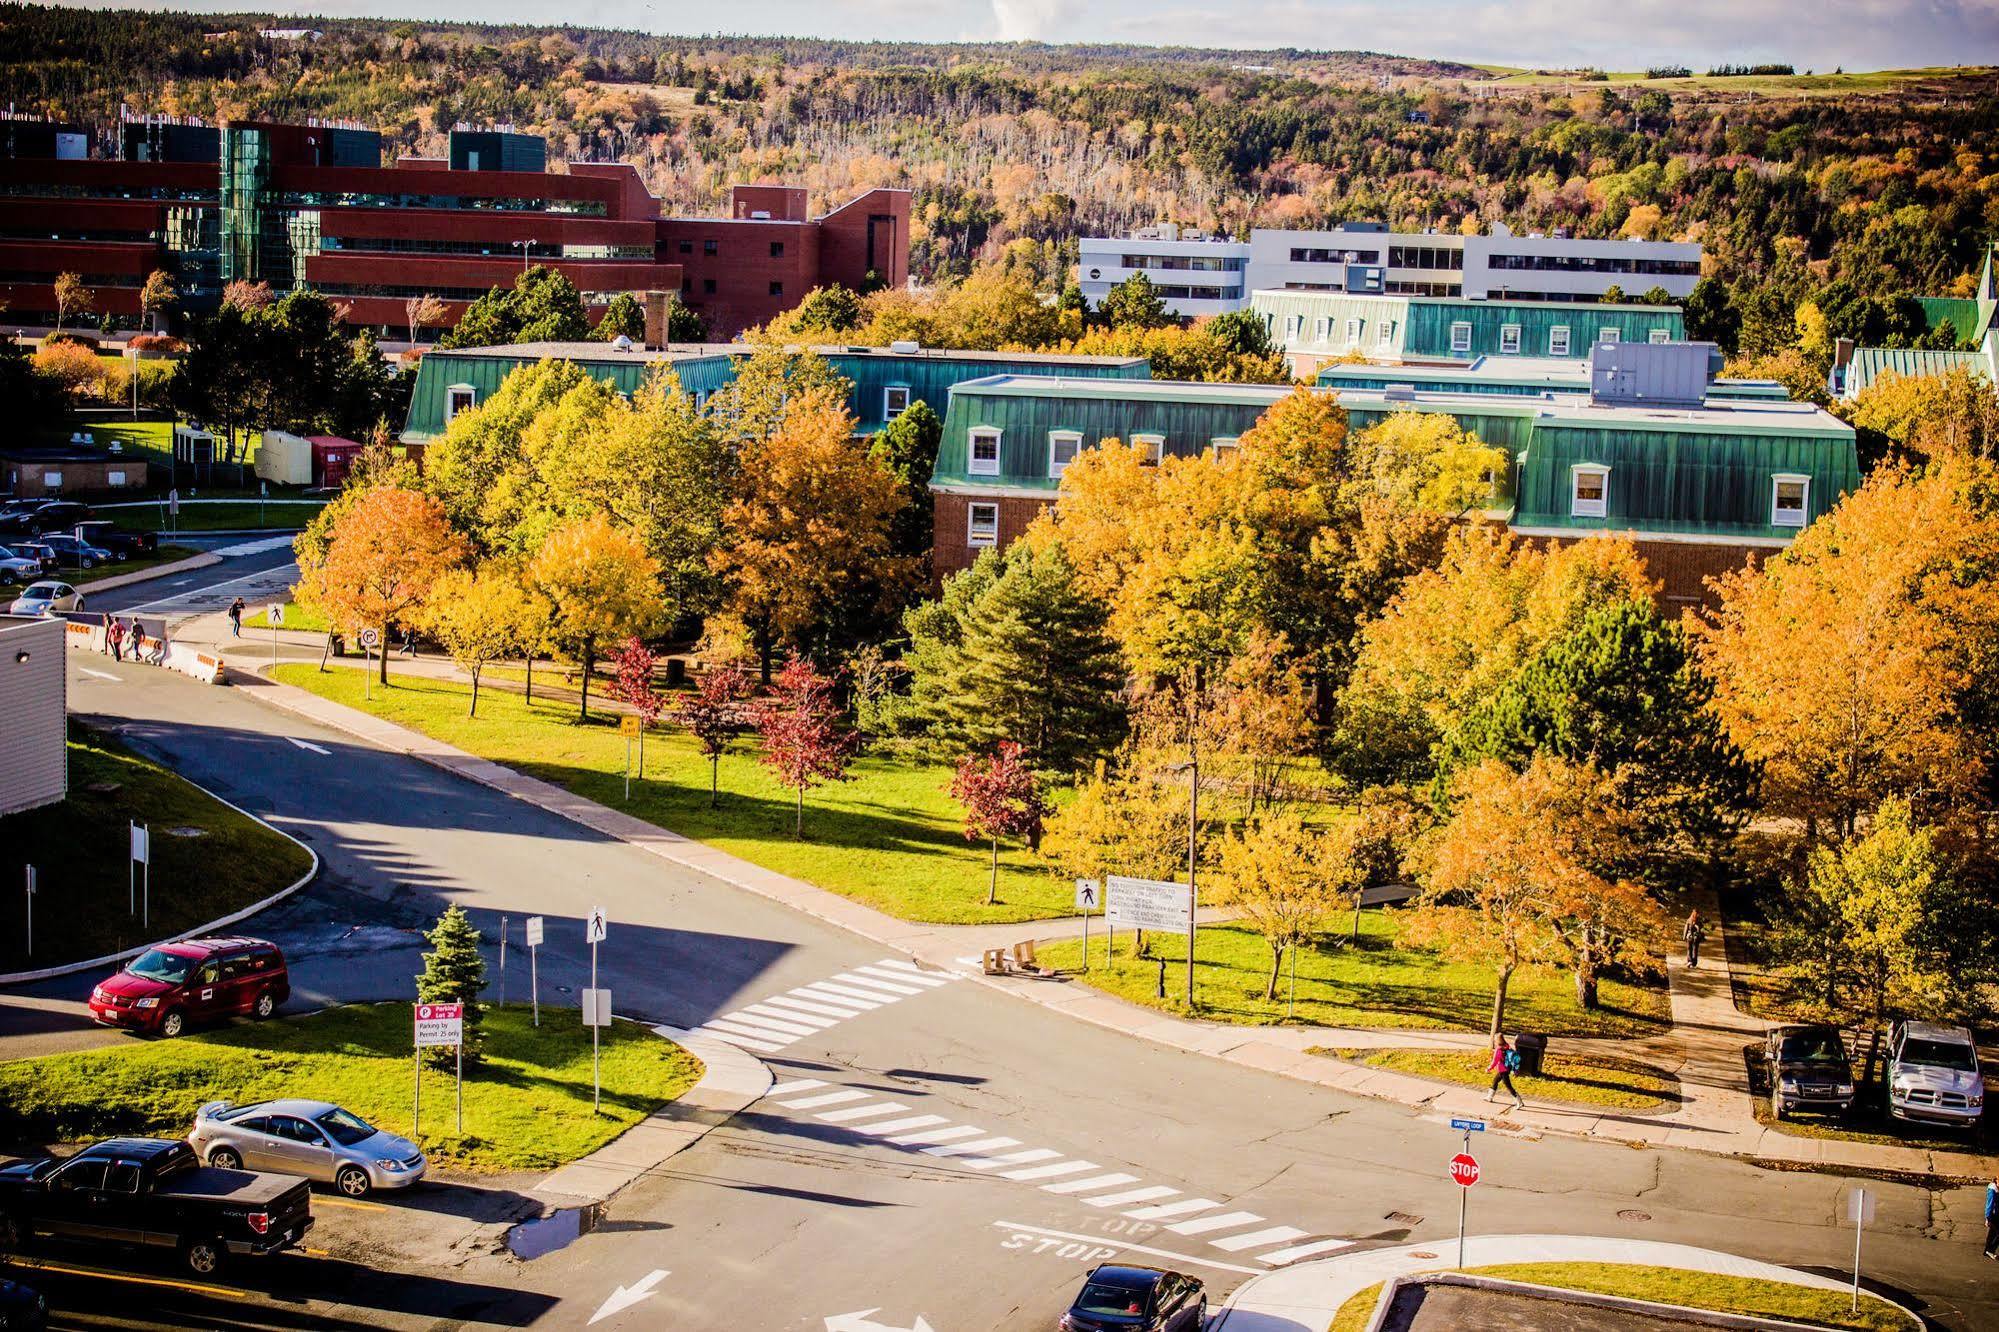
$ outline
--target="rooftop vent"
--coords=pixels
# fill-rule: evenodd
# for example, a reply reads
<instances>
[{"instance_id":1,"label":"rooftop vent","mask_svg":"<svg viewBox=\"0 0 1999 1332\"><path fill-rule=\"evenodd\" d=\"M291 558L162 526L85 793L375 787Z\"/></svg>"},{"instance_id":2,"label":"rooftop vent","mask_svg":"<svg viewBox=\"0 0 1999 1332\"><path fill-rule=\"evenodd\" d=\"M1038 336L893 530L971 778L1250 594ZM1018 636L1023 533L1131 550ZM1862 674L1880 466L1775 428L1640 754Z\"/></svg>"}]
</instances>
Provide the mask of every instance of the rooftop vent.
<instances>
[{"instance_id":1,"label":"rooftop vent","mask_svg":"<svg viewBox=\"0 0 1999 1332\"><path fill-rule=\"evenodd\" d=\"M629 352L633 350L635 345L633 341L629 336L621 334L612 341L613 349L620 352Z\"/></svg>"},{"instance_id":2,"label":"rooftop vent","mask_svg":"<svg viewBox=\"0 0 1999 1332\"><path fill-rule=\"evenodd\" d=\"M914 355L919 353L921 349L920 344L913 340L898 340L890 343L888 349L891 353L899 355Z\"/></svg>"},{"instance_id":3,"label":"rooftop vent","mask_svg":"<svg viewBox=\"0 0 1999 1332\"><path fill-rule=\"evenodd\" d=\"M1384 399L1389 401L1404 402L1414 401L1416 387L1412 384L1400 383L1393 383L1385 386L1383 392Z\"/></svg>"}]
</instances>

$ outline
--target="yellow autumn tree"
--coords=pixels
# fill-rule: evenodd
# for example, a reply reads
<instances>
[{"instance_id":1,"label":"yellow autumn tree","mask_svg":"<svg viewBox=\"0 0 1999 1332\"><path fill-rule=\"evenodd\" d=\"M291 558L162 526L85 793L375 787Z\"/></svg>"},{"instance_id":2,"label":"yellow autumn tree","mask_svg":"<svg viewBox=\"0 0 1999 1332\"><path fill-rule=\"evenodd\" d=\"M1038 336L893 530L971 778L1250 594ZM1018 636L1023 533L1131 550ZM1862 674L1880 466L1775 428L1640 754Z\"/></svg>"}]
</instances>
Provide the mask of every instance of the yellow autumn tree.
<instances>
[{"instance_id":1,"label":"yellow autumn tree","mask_svg":"<svg viewBox=\"0 0 1999 1332\"><path fill-rule=\"evenodd\" d=\"M1360 867L1341 835L1309 827L1297 815L1266 813L1220 843L1218 871L1211 879L1210 903L1232 909L1240 923L1261 936L1271 949L1272 963L1264 994L1265 1001L1274 999L1280 971L1287 952L1302 946L1321 931L1332 913L1350 907L1361 886Z\"/></svg>"},{"instance_id":2,"label":"yellow autumn tree","mask_svg":"<svg viewBox=\"0 0 1999 1332\"><path fill-rule=\"evenodd\" d=\"M1942 457L1965 452L1989 458L1999 453L1999 392L1992 383L1963 369L1932 376L1885 375L1858 394L1846 410L1850 422L1859 429L1878 431L1891 443L1923 458Z\"/></svg>"},{"instance_id":3,"label":"yellow autumn tree","mask_svg":"<svg viewBox=\"0 0 1999 1332\"><path fill-rule=\"evenodd\" d=\"M549 536L528 567L528 576L548 602L548 641L581 664L583 678L578 718L587 718L588 691L595 663L630 636L644 637L658 630L664 613L659 584L659 567L638 539L599 514L560 527Z\"/></svg>"},{"instance_id":4,"label":"yellow autumn tree","mask_svg":"<svg viewBox=\"0 0 1999 1332\"><path fill-rule=\"evenodd\" d=\"M468 715L475 717L484 666L520 647L516 612L523 599L519 583L512 571L491 560L474 570L452 569L439 578L427 594L419 620L423 630L440 644L472 681Z\"/></svg>"},{"instance_id":5,"label":"yellow autumn tree","mask_svg":"<svg viewBox=\"0 0 1999 1332\"><path fill-rule=\"evenodd\" d=\"M324 610L332 624L376 629L382 641L380 680L387 683L388 641L394 627L413 624L436 582L466 558L466 544L448 525L442 505L431 497L395 484L370 487L340 513L331 528L322 560L303 570L298 600Z\"/></svg>"}]
</instances>

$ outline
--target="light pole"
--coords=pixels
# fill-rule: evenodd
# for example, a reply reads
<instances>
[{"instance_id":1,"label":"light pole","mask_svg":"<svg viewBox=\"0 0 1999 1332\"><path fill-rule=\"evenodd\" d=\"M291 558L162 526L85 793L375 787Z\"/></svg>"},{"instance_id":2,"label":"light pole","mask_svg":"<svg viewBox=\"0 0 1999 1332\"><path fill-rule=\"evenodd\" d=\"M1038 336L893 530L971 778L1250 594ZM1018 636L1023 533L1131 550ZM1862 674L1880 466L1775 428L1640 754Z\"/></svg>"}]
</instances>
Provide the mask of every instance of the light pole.
<instances>
[{"instance_id":1,"label":"light pole","mask_svg":"<svg viewBox=\"0 0 1999 1332\"><path fill-rule=\"evenodd\" d=\"M529 251L532 246L538 242L532 238L511 242L511 244L521 250L523 266L522 271L524 276L528 269Z\"/></svg>"}]
</instances>

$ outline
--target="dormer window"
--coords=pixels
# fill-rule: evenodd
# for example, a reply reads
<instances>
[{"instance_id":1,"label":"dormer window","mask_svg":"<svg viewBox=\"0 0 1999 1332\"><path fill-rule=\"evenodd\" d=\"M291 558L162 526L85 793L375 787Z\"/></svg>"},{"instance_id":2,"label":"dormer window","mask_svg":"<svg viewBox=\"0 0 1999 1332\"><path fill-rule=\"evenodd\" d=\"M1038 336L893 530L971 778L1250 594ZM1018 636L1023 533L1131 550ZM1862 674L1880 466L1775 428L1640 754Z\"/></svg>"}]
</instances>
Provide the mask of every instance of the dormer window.
<instances>
[{"instance_id":1,"label":"dormer window","mask_svg":"<svg viewBox=\"0 0 1999 1332\"><path fill-rule=\"evenodd\" d=\"M1049 436L1049 461L1048 476L1060 477L1080 454L1083 439L1079 431L1050 431Z\"/></svg>"},{"instance_id":2,"label":"dormer window","mask_svg":"<svg viewBox=\"0 0 1999 1332\"><path fill-rule=\"evenodd\" d=\"M910 405L911 389L905 385L890 385L883 389L883 419L892 420L901 414Z\"/></svg>"},{"instance_id":3,"label":"dormer window","mask_svg":"<svg viewBox=\"0 0 1999 1332\"><path fill-rule=\"evenodd\" d=\"M1501 326L1500 333L1500 353L1506 355L1518 355L1521 349L1522 326L1515 324Z\"/></svg>"},{"instance_id":4,"label":"dormer window","mask_svg":"<svg viewBox=\"0 0 1999 1332\"><path fill-rule=\"evenodd\" d=\"M1572 469L1572 517L1602 518L1606 516L1609 468L1598 465L1578 465Z\"/></svg>"},{"instance_id":5,"label":"dormer window","mask_svg":"<svg viewBox=\"0 0 1999 1332\"><path fill-rule=\"evenodd\" d=\"M1614 344L1621 342L1621 330L1614 326L1603 326L1599 328L1597 341L1601 344Z\"/></svg>"},{"instance_id":6,"label":"dormer window","mask_svg":"<svg viewBox=\"0 0 1999 1332\"><path fill-rule=\"evenodd\" d=\"M468 410L476 405L477 392L475 387L469 384L455 384L446 388L446 407L445 418L448 422L461 412Z\"/></svg>"},{"instance_id":7,"label":"dormer window","mask_svg":"<svg viewBox=\"0 0 1999 1332\"><path fill-rule=\"evenodd\" d=\"M1670 341L1670 330L1662 328L1649 330L1648 341L1652 344L1663 344Z\"/></svg>"},{"instance_id":8,"label":"dormer window","mask_svg":"<svg viewBox=\"0 0 1999 1332\"><path fill-rule=\"evenodd\" d=\"M1556 325L1549 329L1548 355L1552 357L1567 357L1570 353L1570 328L1565 325Z\"/></svg>"},{"instance_id":9,"label":"dormer window","mask_svg":"<svg viewBox=\"0 0 1999 1332\"><path fill-rule=\"evenodd\" d=\"M972 429L969 433L968 473L972 475L997 476L1000 471L1000 446L1002 432L998 429L981 427Z\"/></svg>"},{"instance_id":10,"label":"dormer window","mask_svg":"<svg viewBox=\"0 0 1999 1332\"><path fill-rule=\"evenodd\" d=\"M1239 440L1235 437L1217 437L1210 441L1215 461L1219 463L1226 463L1235 459L1239 452Z\"/></svg>"},{"instance_id":11,"label":"dormer window","mask_svg":"<svg viewBox=\"0 0 1999 1332\"><path fill-rule=\"evenodd\" d=\"M1452 322L1450 329L1450 348L1453 353L1465 354L1471 352L1473 332L1471 323L1467 321Z\"/></svg>"},{"instance_id":12,"label":"dormer window","mask_svg":"<svg viewBox=\"0 0 1999 1332\"><path fill-rule=\"evenodd\" d=\"M1773 479L1771 525L1776 527L1803 528L1806 524L1808 515L1810 478L1804 475L1778 474Z\"/></svg>"},{"instance_id":13,"label":"dormer window","mask_svg":"<svg viewBox=\"0 0 1999 1332\"><path fill-rule=\"evenodd\" d=\"M1157 434L1133 434L1131 443L1143 451L1143 461L1146 466L1158 466L1163 459L1164 436Z\"/></svg>"}]
</instances>

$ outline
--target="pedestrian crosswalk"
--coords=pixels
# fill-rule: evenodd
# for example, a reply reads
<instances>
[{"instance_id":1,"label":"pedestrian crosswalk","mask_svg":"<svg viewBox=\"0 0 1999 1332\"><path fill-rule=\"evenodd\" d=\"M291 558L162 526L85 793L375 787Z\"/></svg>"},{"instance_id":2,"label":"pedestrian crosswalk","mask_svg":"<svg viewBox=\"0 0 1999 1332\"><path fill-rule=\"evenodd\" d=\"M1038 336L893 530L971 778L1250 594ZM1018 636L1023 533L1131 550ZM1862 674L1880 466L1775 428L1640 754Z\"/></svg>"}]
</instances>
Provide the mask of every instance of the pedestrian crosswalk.
<instances>
[{"instance_id":1,"label":"pedestrian crosswalk","mask_svg":"<svg viewBox=\"0 0 1999 1332\"><path fill-rule=\"evenodd\" d=\"M1247 1255L1270 1268L1346 1249L1354 1240L1319 1235L1210 1198L1187 1196L1176 1187L1145 1183L1140 1177L971 1125L951 1122L947 1115L915 1113L910 1105L879 1094L806 1077L773 1085L764 1102L789 1114L938 1158L955 1167L1032 1186L1135 1221L1158 1223L1166 1232L1187 1237L1226 1253Z\"/></svg>"},{"instance_id":2,"label":"pedestrian crosswalk","mask_svg":"<svg viewBox=\"0 0 1999 1332\"><path fill-rule=\"evenodd\" d=\"M959 976L926 970L904 959L888 959L854 968L711 1018L693 1031L756 1053L777 1053L799 1040L823 1032L848 1019L951 983Z\"/></svg>"}]
</instances>

